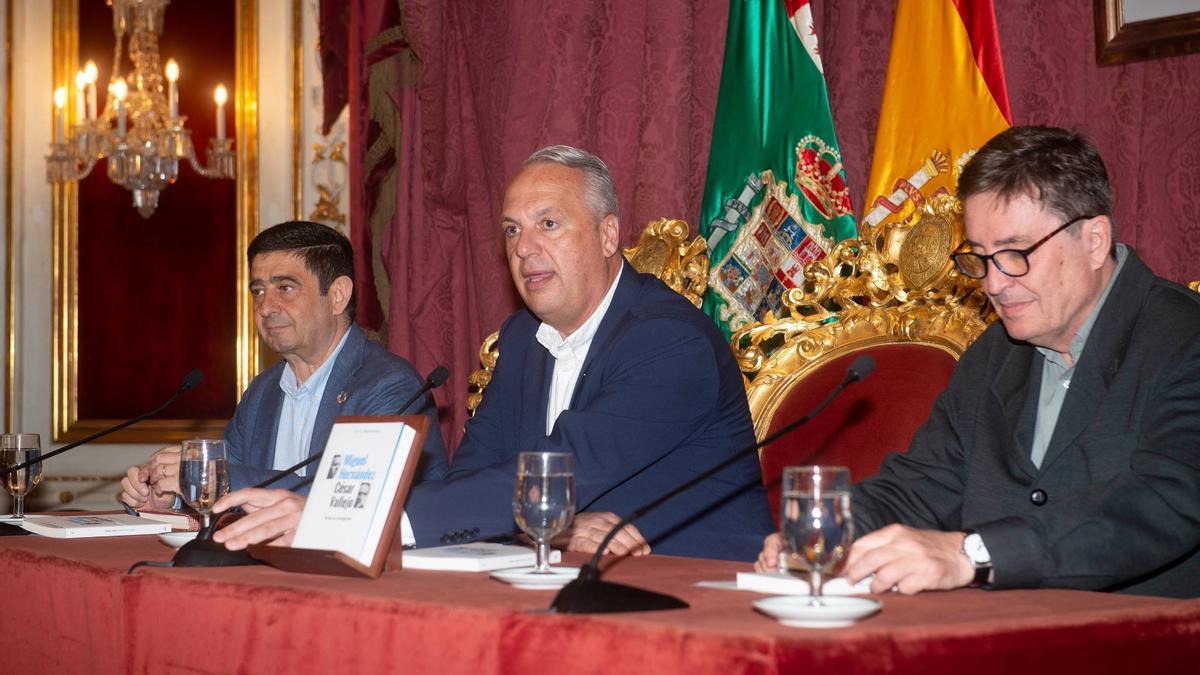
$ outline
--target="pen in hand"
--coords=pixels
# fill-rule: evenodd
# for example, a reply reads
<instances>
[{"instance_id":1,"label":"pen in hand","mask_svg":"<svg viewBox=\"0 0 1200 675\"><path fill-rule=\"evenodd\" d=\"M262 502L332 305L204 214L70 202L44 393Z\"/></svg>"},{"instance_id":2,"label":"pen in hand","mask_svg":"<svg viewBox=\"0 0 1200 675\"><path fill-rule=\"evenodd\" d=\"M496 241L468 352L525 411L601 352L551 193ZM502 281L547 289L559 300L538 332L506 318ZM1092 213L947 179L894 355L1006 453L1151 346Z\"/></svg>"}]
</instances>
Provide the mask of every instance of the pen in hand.
<instances>
[{"instance_id":1,"label":"pen in hand","mask_svg":"<svg viewBox=\"0 0 1200 675\"><path fill-rule=\"evenodd\" d=\"M140 517L140 513L127 504L123 501L118 499L118 501L121 506L127 514L136 517Z\"/></svg>"}]
</instances>

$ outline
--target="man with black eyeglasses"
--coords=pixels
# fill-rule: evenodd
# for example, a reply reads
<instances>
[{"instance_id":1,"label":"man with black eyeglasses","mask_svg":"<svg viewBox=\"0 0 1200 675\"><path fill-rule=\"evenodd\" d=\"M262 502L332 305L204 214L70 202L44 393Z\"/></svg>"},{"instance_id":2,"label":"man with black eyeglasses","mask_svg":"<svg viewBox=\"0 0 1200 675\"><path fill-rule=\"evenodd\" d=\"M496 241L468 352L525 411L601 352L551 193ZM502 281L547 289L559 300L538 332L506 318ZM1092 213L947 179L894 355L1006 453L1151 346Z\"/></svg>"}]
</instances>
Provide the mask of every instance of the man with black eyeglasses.
<instances>
[{"instance_id":1,"label":"man with black eyeglasses","mask_svg":"<svg viewBox=\"0 0 1200 675\"><path fill-rule=\"evenodd\" d=\"M1154 275L1129 247L1115 243L1110 186L1101 156L1087 139L1059 128L1015 126L992 139L964 167L957 191L964 205L966 245L952 256L961 273L980 280L1000 319L968 349L907 453L889 456L879 475L854 486L853 505L858 538L842 572L854 582L873 573L872 591L916 592L973 585L994 588L1062 587L1181 597L1200 597L1200 295ZM773 568L782 543L772 534L759 558L759 568Z\"/></svg>"}]
</instances>

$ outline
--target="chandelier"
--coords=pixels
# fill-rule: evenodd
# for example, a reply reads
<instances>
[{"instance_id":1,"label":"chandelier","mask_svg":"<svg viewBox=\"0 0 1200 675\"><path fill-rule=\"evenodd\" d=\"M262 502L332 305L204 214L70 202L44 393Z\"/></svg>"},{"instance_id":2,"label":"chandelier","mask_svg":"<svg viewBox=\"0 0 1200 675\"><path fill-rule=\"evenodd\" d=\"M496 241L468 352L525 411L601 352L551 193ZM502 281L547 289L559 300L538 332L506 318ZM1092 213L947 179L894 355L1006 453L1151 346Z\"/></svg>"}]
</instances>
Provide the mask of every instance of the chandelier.
<instances>
[{"instance_id":1,"label":"chandelier","mask_svg":"<svg viewBox=\"0 0 1200 675\"><path fill-rule=\"evenodd\" d=\"M112 73L104 107L97 111L97 68L91 60L75 77L75 123L65 128L68 87L60 87L54 91L55 117L54 137L47 160L47 180L54 185L86 179L100 159L106 159L108 179L132 192L133 203L143 218L149 218L157 207L160 191L177 180L180 158L186 159L197 173L208 178L234 178L235 156L232 139L226 138L224 109L228 94L221 84L214 91L217 136L208 140L207 163L200 163L185 124L187 118L178 114L178 64L172 59L162 66L158 47L166 6L170 0L111 0L115 41ZM122 48L127 40L132 71L124 76L120 73Z\"/></svg>"}]
</instances>

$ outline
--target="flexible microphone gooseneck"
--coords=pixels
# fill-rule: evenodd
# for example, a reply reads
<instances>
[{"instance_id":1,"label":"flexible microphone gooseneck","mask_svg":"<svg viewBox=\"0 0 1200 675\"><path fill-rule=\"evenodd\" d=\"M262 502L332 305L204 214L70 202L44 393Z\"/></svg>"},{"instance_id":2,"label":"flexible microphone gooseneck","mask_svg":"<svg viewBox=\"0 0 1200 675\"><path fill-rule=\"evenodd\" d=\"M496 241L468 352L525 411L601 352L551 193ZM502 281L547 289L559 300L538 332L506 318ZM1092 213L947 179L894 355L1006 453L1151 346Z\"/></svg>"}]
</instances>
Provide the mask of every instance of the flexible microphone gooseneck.
<instances>
[{"instance_id":1,"label":"flexible microphone gooseneck","mask_svg":"<svg viewBox=\"0 0 1200 675\"><path fill-rule=\"evenodd\" d=\"M19 464L0 470L0 476L5 476L25 469L80 446L130 426L157 414L172 404L180 395L196 387L204 378L203 372L195 368L184 377L179 388L159 406L149 412L111 427L92 434L78 441L73 442L53 451ZM5 535L30 534L18 526L6 523L0 523L0 534Z\"/></svg>"},{"instance_id":2,"label":"flexible microphone gooseneck","mask_svg":"<svg viewBox=\"0 0 1200 675\"><path fill-rule=\"evenodd\" d=\"M200 530L195 538L180 548L168 566L181 567L203 567L248 565L261 564L258 560L253 558L245 551L230 551L222 544L213 541L212 536L217 524L217 518L212 518L208 527ZM412 405L428 392L444 384L449 375L449 370L444 366L439 366L430 373L421 387L393 414L402 415ZM265 488L284 478L294 474L294 472L319 460L323 455L323 450L294 465L280 471L252 487ZM311 483L315 476L310 476L290 489L296 489Z\"/></svg>"},{"instance_id":3,"label":"flexible microphone gooseneck","mask_svg":"<svg viewBox=\"0 0 1200 675\"><path fill-rule=\"evenodd\" d=\"M863 380L871 374L875 367L875 359L869 355L862 355L852 363L841 383L809 413L763 439L734 453L723 461L626 515L609 530L590 561L582 567L577 578L562 588L548 608L552 612L577 614L676 609L688 607L687 603L675 597L621 584L601 580L600 560L609 543L622 528L666 502L733 465L745 455L772 443L802 426L819 414L849 385Z\"/></svg>"},{"instance_id":4,"label":"flexible microphone gooseneck","mask_svg":"<svg viewBox=\"0 0 1200 675\"><path fill-rule=\"evenodd\" d=\"M0 475L5 475L19 471L85 444L130 426L157 414L169 406L182 394L196 387L204 378L203 372L195 368L184 377L179 388L163 403L149 412L111 427L92 434L78 441L73 442L53 451L41 456L3 470Z\"/></svg>"}]
</instances>

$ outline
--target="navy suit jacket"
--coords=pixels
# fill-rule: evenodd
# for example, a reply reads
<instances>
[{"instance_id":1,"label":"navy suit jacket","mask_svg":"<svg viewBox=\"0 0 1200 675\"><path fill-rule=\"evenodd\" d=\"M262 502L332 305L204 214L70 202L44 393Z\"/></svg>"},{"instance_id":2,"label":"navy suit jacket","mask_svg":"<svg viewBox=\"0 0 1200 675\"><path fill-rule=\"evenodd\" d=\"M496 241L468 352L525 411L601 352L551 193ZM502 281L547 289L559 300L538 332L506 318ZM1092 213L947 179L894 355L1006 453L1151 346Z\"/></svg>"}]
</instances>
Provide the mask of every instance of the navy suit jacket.
<instances>
[{"instance_id":1,"label":"navy suit jacket","mask_svg":"<svg viewBox=\"0 0 1200 675\"><path fill-rule=\"evenodd\" d=\"M333 366L320 403L309 447L309 457L323 452L335 420L338 416L359 415L391 415L421 387L423 380L408 362L367 337L357 325L351 325L348 338ZM279 383L285 363L281 361L255 377L240 401L224 433L229 458L231 490L252 486L275 474L274 465L275 443L284 396ZM430 418L430 428L423 447L418 475L424 479L441 477L447 470L447 460L432 396L428 394L413 405L409 414L423 414ZM290 488L303 479L290 475L276 483L273 487ZM306 486L298 492L308 493Z\"/></svg>"},{"instance_id":2,"label":"navy suit jacket","mask_svg":"<svg viewBox=\"0 0 1200 675\"><path fill-rule=\"evenodd\" d=\"M515 530L512 508L518 454L522 451L556 451L573 453L577 511L610 511L625 515L755 441L741 376L725 339L710 319L657 279L624 266L611 303L592 342L569 407L558 417L551 435L545 435L546 410L554 362L535 337L540 321L526 309L510 317L500 331L498 364L477 414L468 424L447 478L414 486L406 506L418 546L512 534ZM751 560L772 526L757 458L751 453L744 460L635 522L657 553Z\"/></svg>"}]
</instances>

